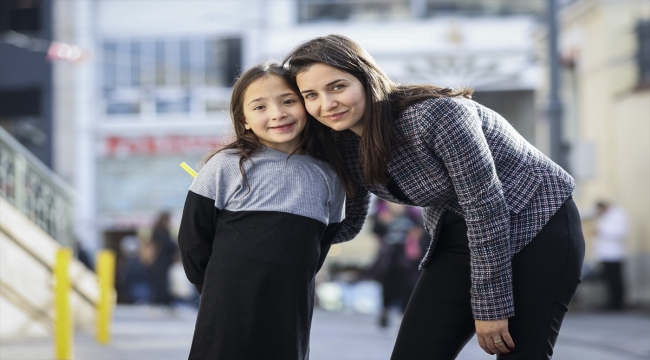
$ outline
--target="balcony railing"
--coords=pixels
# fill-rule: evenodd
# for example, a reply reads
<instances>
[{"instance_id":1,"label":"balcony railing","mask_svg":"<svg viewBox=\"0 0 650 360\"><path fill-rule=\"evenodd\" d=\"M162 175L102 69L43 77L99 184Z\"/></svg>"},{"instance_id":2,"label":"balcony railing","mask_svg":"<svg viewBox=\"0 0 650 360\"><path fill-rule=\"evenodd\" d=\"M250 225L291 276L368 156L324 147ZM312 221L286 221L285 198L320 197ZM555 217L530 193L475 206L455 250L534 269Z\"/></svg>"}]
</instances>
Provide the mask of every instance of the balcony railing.
<instances>
[{"instance_id":1,"label":"balcony railing","mask_svg":"<svg viewBox=\"0 0 650 360\"><path fill-rule=\"evenodd\" d=\"M0 126L0 195L61 244L68 247L74 245L73 232L74 206L74 191L61 179Z\"/></svg>"}]
</instances>

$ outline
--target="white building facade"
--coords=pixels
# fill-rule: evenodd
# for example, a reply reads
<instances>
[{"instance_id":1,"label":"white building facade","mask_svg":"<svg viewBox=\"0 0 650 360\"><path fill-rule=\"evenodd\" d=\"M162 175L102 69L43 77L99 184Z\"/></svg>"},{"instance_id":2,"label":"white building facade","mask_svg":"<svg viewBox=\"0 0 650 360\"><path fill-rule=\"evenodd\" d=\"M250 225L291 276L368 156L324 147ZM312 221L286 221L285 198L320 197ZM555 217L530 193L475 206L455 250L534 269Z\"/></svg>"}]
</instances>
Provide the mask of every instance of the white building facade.
<instances>
[{"instance_id":1,"label":"white building facade","mask_svg":"<svg viewBox=\"0 0 650 360\"><path fill-rule=\"evenodd\" d=\"M94 45L94 74L84 88L92 85L93 108L80 115L92 118L92 131L76 133L92 146L90 157L94 165L79 168L77 178L88 179L90 185L81 190L79 207L93 218L83 220L96 226L85 234L91 247L115 246L121 237L149 226L159 210L170 210L178 221L191 179L178 165L184 161L193 167L207 150L227 140L231 129L228 107L231 86L237 74L254 64L272 58L280 61L297 44L312 37L334 33L346 35L363 45L390 76L402 83L431 83L448 86L468 85L476 89L476 100L502 113L524 137L534 142L536 125L533 93L539 81L532 36L545 2L536 0L515 2L467 0L463 1L415 0L392 1L252 0L185 1L133 0L127 1L97 0L88 2L92 9Z\"/></svg>"}]
</instances>

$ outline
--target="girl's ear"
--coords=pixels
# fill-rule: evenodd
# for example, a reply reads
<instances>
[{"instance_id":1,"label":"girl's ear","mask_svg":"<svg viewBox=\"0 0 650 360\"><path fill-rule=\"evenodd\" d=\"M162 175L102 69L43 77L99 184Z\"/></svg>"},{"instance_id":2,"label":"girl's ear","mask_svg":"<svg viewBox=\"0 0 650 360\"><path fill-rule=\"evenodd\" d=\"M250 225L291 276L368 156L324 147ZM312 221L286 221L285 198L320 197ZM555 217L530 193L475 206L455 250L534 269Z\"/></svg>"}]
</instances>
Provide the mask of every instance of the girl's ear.
<instances>
[{"instance_id":1,"label":"girl's ear","mask_svg":"<svg viewBox=\"0 0 650 360\"><path fill-rule=\"evenodd\" d=\"M247 119L243 119L245 129L247 130L251 130L251 128L247 121L245 120Z\"/></svg>"}]
</instances>

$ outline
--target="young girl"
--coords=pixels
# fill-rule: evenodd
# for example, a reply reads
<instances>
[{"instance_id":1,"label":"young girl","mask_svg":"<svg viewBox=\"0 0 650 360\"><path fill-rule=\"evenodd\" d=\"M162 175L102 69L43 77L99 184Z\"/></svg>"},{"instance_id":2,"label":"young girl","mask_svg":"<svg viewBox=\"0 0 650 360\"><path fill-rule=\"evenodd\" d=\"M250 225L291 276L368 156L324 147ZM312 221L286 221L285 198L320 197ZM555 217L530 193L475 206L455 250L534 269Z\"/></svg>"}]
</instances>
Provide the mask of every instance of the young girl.
<instances>
[{"instance_id":1,"label":"young girl","mask_svg":"<svg viewBox=\"0 0 650 360\"><path fill-rule=\"evenodd\" d=\"M331 35L313 39L295 48L285 60L290 66L309 113L322 123L323 134L329 134L332 143L340 148L354 184L354 194L346 202L346 218L335 242L349 240L356 235L365 221L370 191L388 201L423 207L424 221L433 239L421 265L423 270L405 312L392 356L393 360L454 359L475 332L480 346L489 354L506 355L508 359L549 359L570 301L578 286L584 253L584 243L578 211L571 197L575 182L569 174L526 141L497 113L471 100L471 90L460 91L429 85L400 85L390 79L359 44L343 36Z\"/></svg>"},{"instance_id":2,"label":"young girl","mask_svg":"<svg viewBox=\"0 0 650 360\"><path fill-rule=\"evenodd\" d=\"M336 154L309 135L310 127L301 98L288 80L288 72L276 63L265 63L252 68L239 77L233 89L230 109L235 131L236 140L219 151L211 152L189 190L184 208L179 234L179 244L184 268L188 278L202 295L189 359L307 359L309 354L309 338L312 315L315 274L321 266L342 220L345 191L344 183L329 162L336 163Z\"/></svg>"}]
</instances>

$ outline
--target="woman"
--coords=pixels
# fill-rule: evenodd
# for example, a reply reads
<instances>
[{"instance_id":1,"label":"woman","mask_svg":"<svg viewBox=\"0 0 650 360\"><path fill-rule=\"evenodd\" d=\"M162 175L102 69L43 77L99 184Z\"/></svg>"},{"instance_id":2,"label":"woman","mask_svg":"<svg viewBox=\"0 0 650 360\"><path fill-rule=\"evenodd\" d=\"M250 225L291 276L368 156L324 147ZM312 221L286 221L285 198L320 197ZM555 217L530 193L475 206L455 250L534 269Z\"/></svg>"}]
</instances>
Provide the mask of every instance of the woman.
<instances>
[{"instance_id":1,"label":"woman","mask_svg":"<svg viewBox=\"0 0 650 360\"><path fill-rule=\"evenodd\" d=\"M354 184L354 194L346 200L346 217L335 243L350 240L359 232L366 218L370 192L388 201L422 207L427 230L432 234L431 244L420 266L423 271L406 310L391 359L454 359L475 332L484 351L511 359L549 359L569 303L577 287L584 253L584 243L577 209L571 197L575 182L566 172L527 142L497 113L470 100L471 90L455 90L429 85L400 85L388 78L364 49L347 37L330 35L313 39L298 46L285 59L305 100L307 111L330 130L321 126L319 136L336 143Z\"/></svg>"}]
</instances>

